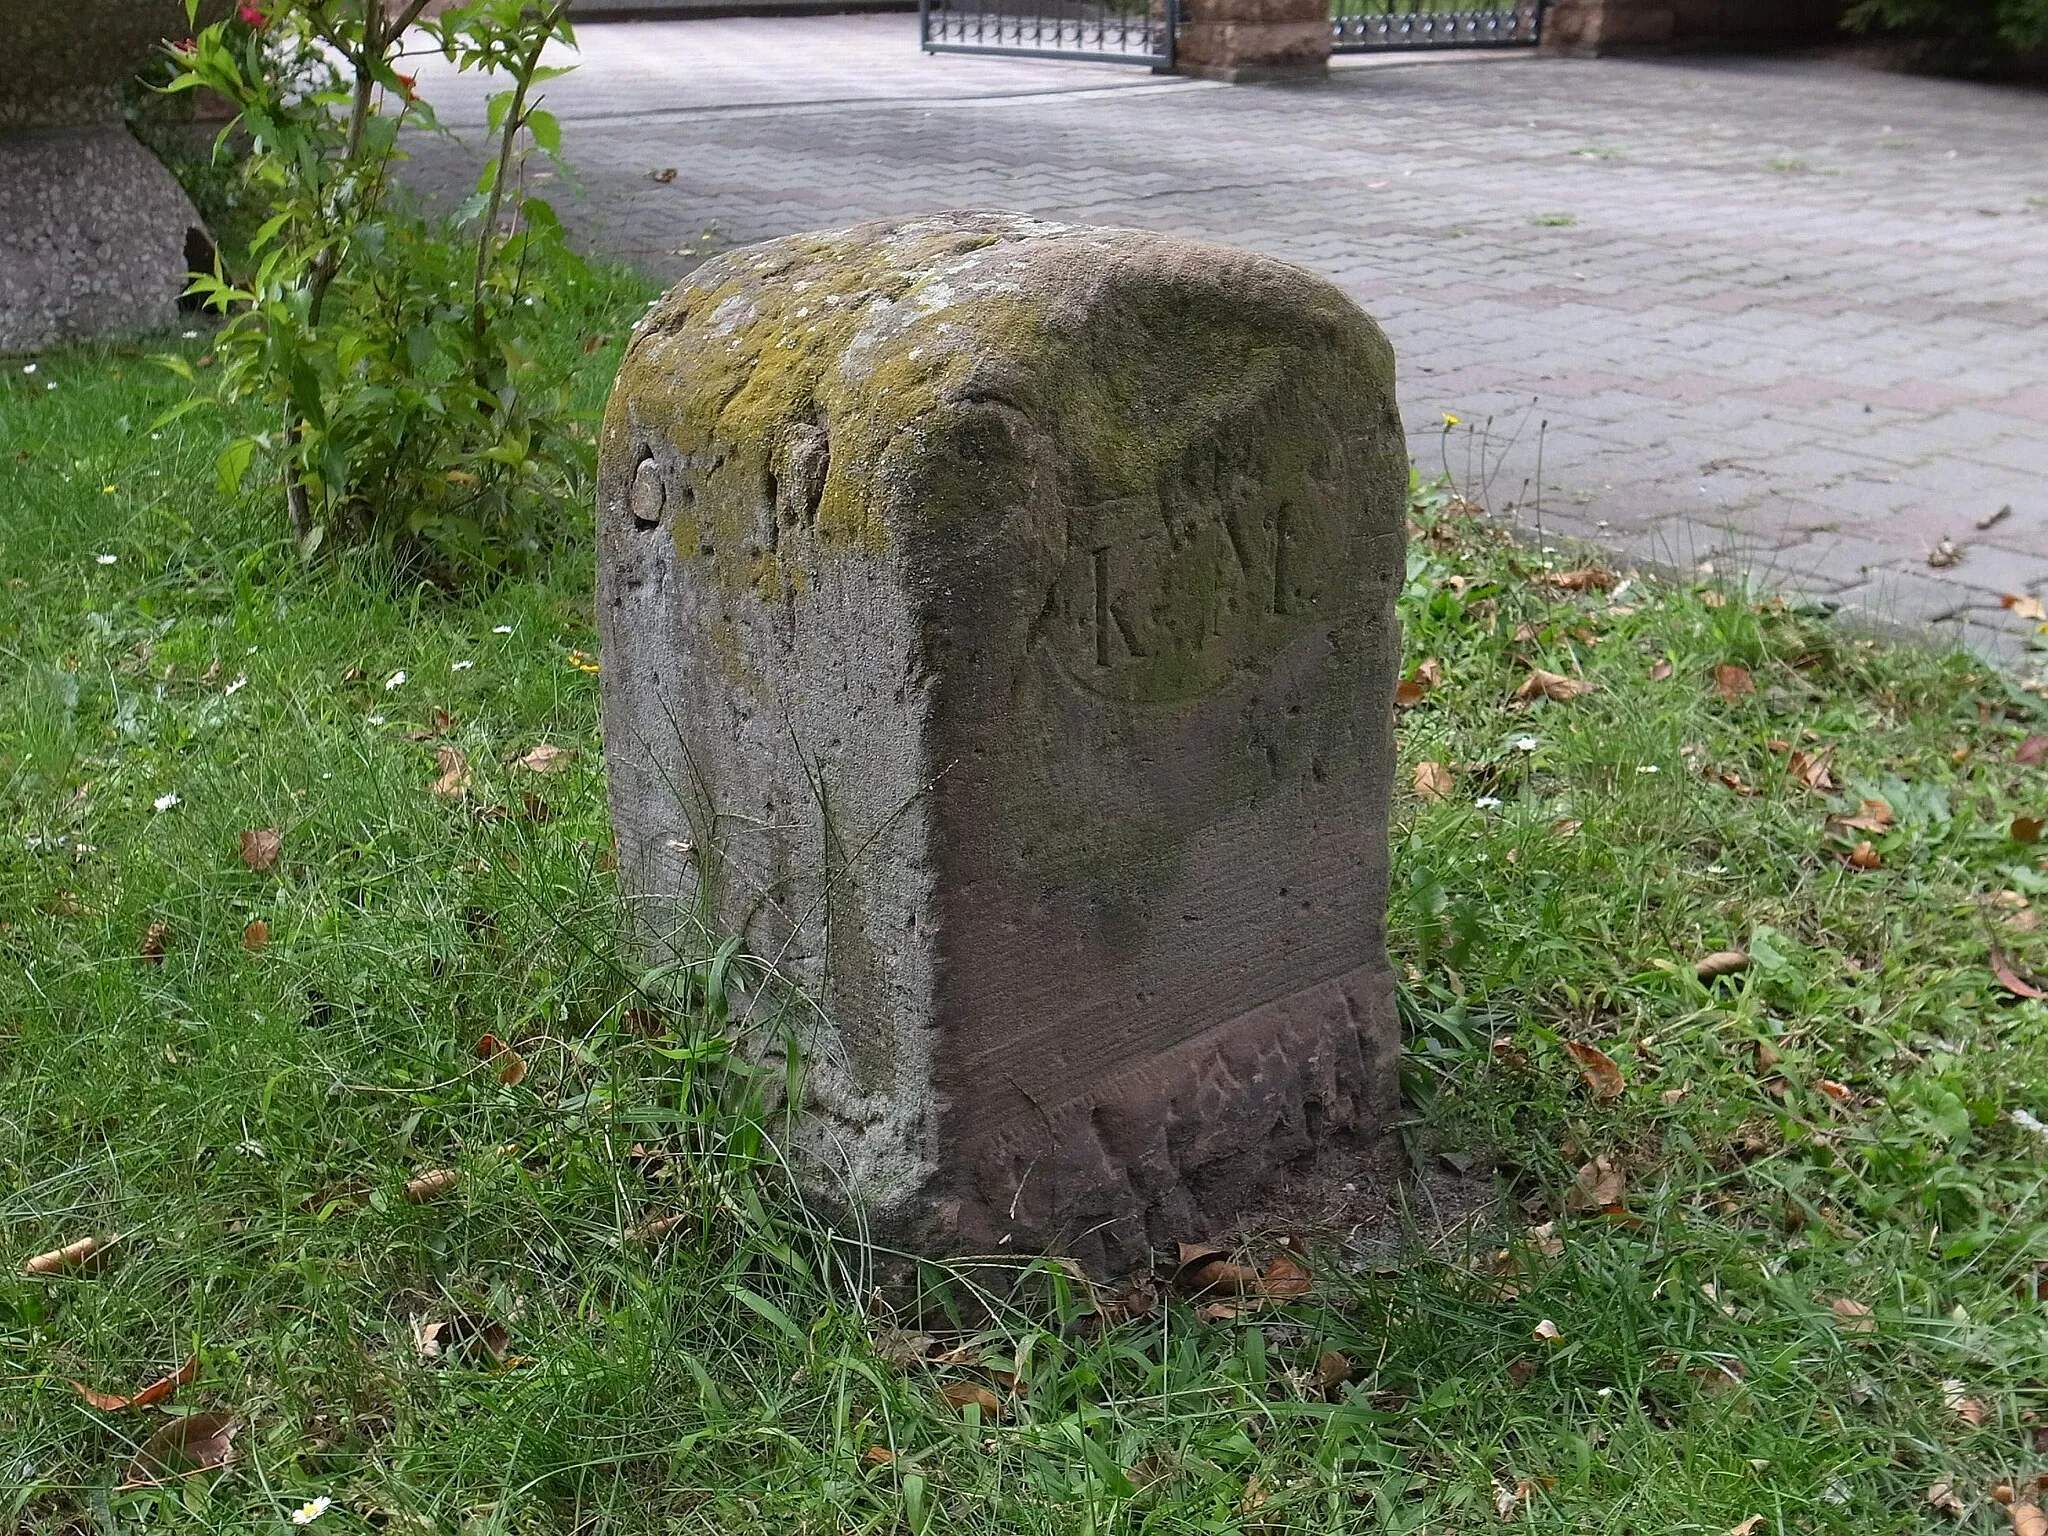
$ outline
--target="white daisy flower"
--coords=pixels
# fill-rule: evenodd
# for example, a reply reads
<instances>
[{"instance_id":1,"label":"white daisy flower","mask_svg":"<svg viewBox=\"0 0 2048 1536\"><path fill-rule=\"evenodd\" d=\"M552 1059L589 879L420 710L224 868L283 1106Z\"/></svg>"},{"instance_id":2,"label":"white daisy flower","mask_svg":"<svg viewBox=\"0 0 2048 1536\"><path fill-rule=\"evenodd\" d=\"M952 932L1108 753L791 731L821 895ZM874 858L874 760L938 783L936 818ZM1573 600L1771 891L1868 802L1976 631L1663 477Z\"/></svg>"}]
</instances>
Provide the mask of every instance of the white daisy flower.
<instances>
[{"instance_id":1,"label":"white daisy flower","mask_svg":"<svg viewBox=\"0 0 2048 1536\"><path fill-rule=\"evenodd\" d=\"M166 812L182 803L180 796L173 792L165 794L155 799L153 803L154 811L158 813Z\"/></svg>"},{"instance_id":2,"label":"white daisy flower","mask_svg":"<svg viewBox=\"0 0 2048 1536\"><path fill-rule=\"evenodd\" d=\"M301 1526L309 1525L318 1519L332 1504L332 1499L328 1496L322 1495L302 1505L292 1512L291 1519L293 1524Z\"/></svg>"}]
</instances>

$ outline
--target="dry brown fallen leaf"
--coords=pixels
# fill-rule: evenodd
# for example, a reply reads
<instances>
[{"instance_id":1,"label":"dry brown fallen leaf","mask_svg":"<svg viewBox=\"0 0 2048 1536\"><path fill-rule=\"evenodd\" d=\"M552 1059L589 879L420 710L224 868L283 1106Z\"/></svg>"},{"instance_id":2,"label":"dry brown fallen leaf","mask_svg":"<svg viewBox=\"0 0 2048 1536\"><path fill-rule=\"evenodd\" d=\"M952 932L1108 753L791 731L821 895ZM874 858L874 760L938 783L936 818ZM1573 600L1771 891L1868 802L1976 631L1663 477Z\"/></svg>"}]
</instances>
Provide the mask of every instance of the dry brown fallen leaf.
<instances>
[{"instance_id":1,"label":"dry brown fallen leaf","mask_svg":"<svg viewBox=\"0 0 2048 1536\"><path fill-rule=\"evenodd\" d=\"M417 1176L406 1183L403 1188L403 1197L410 1203L424 1203L437 1199L454 1190L458 1182L457 1170L451 1169L435 1169Z\"/></svg>"},{"instance_id":2,"label":"dry brown fallen leaf","mask_svg":"<svg viewBox=\"0 0 2048 1536\"><path fill-rule=\"evenodd\" d=\"M1831 1303L1831 1311L1839 1328L1845 1333L1866 1334L1874 1332L1876 1325L1871 1306L1866 1303L1845 1297L1838 1298Z\"/></svg>"},{"instance_id":3,"label":"dry brown fallen leaf","mask_svg":"<svg viewBox=\"0 0 2048 1536\"><path fill-rule=\"evenodd\" d=\"M2039 1505L2029 1502L2012 1504L2009 1513L2014 1536L2048 1536L2048 1516Z\"/></svg>"},{"instance_id":4,"label":"dry brown fallen leaf","mask_svg":"<svg viewBox=\"0 0 2048 1536\"><path fill-rule=\"evenodd\" d=\"M1989 951L1990 966L1997 981L2005 990L2015 996L2030 999L2048 998L2048 992L2022 979L2015 970L2001 949L1993 943Z\"/></svg>"},{"instance_id":5,"label":"dry brown fallen leaf","mask_svg":"<svg viewBox=\"0 0 2048 1536\"><path fill-rule=\"evenodd\" d=\"M130 1463L121 1486L126 1489L152 1485L166 1478L191 1475L221 1469L233 1462L233 1441L242 1426L228 1413L202 1412L171 1420L148 1438Z\"/></svg>"},{"instance_id":6,"label":"dry brown fallen leaf","mask_svg":"<svg viewBox=\"0 0 2048 1536\"><path fill-rule=\"evenodd\" d=\"M146 926L139 950L139 958L148 964L161 965L167 952L171 937L171 929L167 922L156 920Z\"/></svg>"},{"instance_id":7,"label":"dry brown fallen leaf","mask_svg":"<svg viewBox=\"0 0 2048 1536\"><path fill-rule=\"evenodd\" d=\"M1550 830L1553 835L1560 838L1568 838L1574 836L1582 829L1583 821L1577 818L1561 818L1551 823Z\"/></svg>"},{"instance_id":8,"label":"dry brown fallen leaf","mask_svg":"<svg viewBox=\"0 0 2048 1536\"><path fill-rule=\"evenodd\" d=\"M1835 787L1830 771L1828 760L1833 750L1831 746L1812 756L1799 749L1793 749L1790 754L1790 772L1792 777L1810 789L1821 792L1832 791Z\"/></svg>"},{"instance_id":9,"label":"dry brown fallen leaf","mask_svg":"<svg viewBox=\"0 0 2048 1536\"><path fill-rule=\"evenodd\" d=\"M239 849L241 860L254 873L269 873L275 869L281 852L281 833L275 828L244 829L239 835Z\"/></svg>"},{"instance_id":10,"label":"dry brown fallen leaf","mask_svg":"<svg viewBox=\"0 0 2048 1536\"><path fill-rule=\"evenodd\" d=\"M685 1213L674 1213L652 1218L627 1229L623 1235L625 1242L646 1246L653 1246L691 1218Z\"/></svg>"},{"instance_id":11,"label":"dry brown fallen leaf","mask_svg":"<svg viewBox=\"0 0 2048 1536\"><path fill-rule=\"evenodd\" d=\"M1746 952L1740 949L1731 949L1711 953L1701 958L1695 965L1696 976L1703 982L1709 982L1718 978L1742 972L1750 966L1750 958Z\"/></svg>"},{"instance_id":12,"label":"dry brown fallen leaf","mask_svg":"<svg viewBox=\"0 0 2048 1536\"><path fill-rule=\"evenodd\" d=\"M1751 1536L1767 1521L1763 1514L1755 1514L1745 1519L1727 1532L1725 1536Z\"/></svg>"},{"instance_id":13,"label":"dry brown fallen leaf","mask_svg":"<svg viewBox=\"0 0 2048 1536\"><path fill-rule=\"evenodd\" d=\"M1868 871L1882 867L1882 859L1870 841L1865 840L1858 843L1847 856L1845 861L1848 866L1860 870Z\"/></svg>"},{"instance_id":14,"label":"dry brown fallen leaf","mask_svg":"<svg viewBox=\"0 0 2048 1536\"><path fill-rule=\"evenodd\" d=\"M1620 1208L1626 1184L1626 1170L1605 1154L1600 1154L1579 1169L1565 1199L1566 1209L1577 1212L1614 1212Z\"/></svg>"},{"instance_id":15,"label":"dry brown fallen leaf","mask_svg":"<svg viewBox=\"0 0 2048 1536\"><path fill-rule=\"evenodd\" d=\"M1422 800L1433 802L1443 800L1451 794L1453 787L1453 778L1450 770L1436 762L1426 760L1417 764L1414 774L1413 784L1416 793Z\"/></svg>"},{"instance_id":16,"label":"dry brown fallen leaf","mask_svg":"<svg viewBox=\"0 0 2048 1536\"><path fill-rule=\"evenodd\" d=\"M480 1368L493 1368L504 1364L508 1358L509 1332L503 1325L482 1314L460 1314L450 1320L414 1324L413 1334L416 1348L423 1359L456 1360Z\"/></svg>"},{"instance_id":17,"label":"dry brown fallen leaf","mask_svg":"<svg viewBox=\"0 0 2048 1536\"><path fill-rule=\"evenodd\" d=\"M1850 816L1830 816L1824 821L1825 830L1831 835L1846 838L1850 830L1879 834L1888 831L1893 825L1893 813L1889 803L1880 798L1867 798L1860 801L1858 812Z\"/></svg>"},{"instance_id":18,"label":"dry brown fallen leaf","mask_svg":"<svg viewBox=\"0 0 2048 1536\"><path fill-rule=\"evenodd\" d=\"M1942 1513L1960 1517L1967 1513L1967 1505L1959 1498L1950 1482L1943 1480L1935 1483L1927 1491L1924 1498L1929 1505Z\"/></svg>"},{"instance_id":19,"label":"dry brown fallen leaf","mask_svg":"<svg viewBox=\"0 0 2048 1536\"><path fill-rule=\"evenodd\" d=\"M2027 737L2016 751L2015 760L2020 766L2039 766L2048 756L2048 736L2035 734Z\"/></svg>"},{"instance_id":20,"label":"dry brown fallen leaf","mask_svg":"<svg viewBox=\"0 0 2048 1536\"><path fill-rule=\"evenodd\" d=\"M1413 679L1402 679L1397 683L1394 696L1394 704L1397 709L1407 709L1419 704L1427 696L1427 689Z\"/></svg>"},{"instance_id":21,"label":"dry brown fallen leaf","mask_svg":"<svg viewBox=\"0 0 2048 1536\"><path fill-rule=\"evenodd\" d=\"M459 799L467 792L471 781L470 767L466 755L452 744L444 744L436 749L435 758L438 776L429 791L438 798Z\"/></svg>"},{"instance_id":22,"label":"dry brown fallen leaf","mask_svg":"<svg viewBox=\"0 0 2048 1536\"><path fill-rule=\"evenodd\" d=\"M2016 815L2011 822L2009 833L2011 839L2015 844L2029 845L2040 842L2044 829L2048 829L2048 819L2026 815Z\"/></svg>"},{"instance_id":23,"label":"dry brown fallen leaf","mask_svg":"<svg viewBox=\"0 0 2048 1536\"><path fill-rule=\"evenodd\" d=\"M45 1278L71 1272L94 1273L105 1264L108 1253L119 1239L90 1236L35 1256L24 1263L23 1276L29 1278Z\"/></svg>"},{"instance_id":24,"label":"dry brown fallen leaf","mask_svg":"<svg viewBox=\"0 0 2048 1536\"><path fill-rule=\"evenodd\" d=\"M563 771L574 754L574 750L543 742L535 746L516 760L518 766L536 774L551 774Z\"/></svg>"},{"instance_id":25,"label":"dry brown fallen leaf","mask_svg":"<svg viewBox=\"0 0 2048 1536\"><path fill-rule=\"evenodd\" d=\"M1000 1418L1003 1413L1003 1404L993 1391L981 1384L963 1381L953 1381L942 1385L940 1395L948 1405L963 1413L971 1405L979 1409L981 1417L985 1422Z\"/></svg>"},{"instance_id":26,"label":"dry brown fallen leaf","mask_svg":"<svg viewBox=\"0 0 2048 1536\"><path fill-rule=\"evenodd\" d=\"M1737 664L1723 663L1714 668L1715 691L1722 700L1731 702L1742 696L1754 694L1756 690L1752 676L1748 669Z\"/></svg>"},{"instance_id":27,"label":"dry brown fallen leaf","mask_svg":"<svg viewBox=\"0 0 2048 1536\"><path fill-rule=\"evenodd\" d=\"M1658 682L1668 680L1675 672L1674 664L1666 657L1655 662L1648 673L1649 681Z\"/></svg>"},{"instance_id":28,"label":"dry brown fallen leaf","mask_svg":"<svg viewBox=\"0 0 2048 1536\"><path fill-rule=\"evenodd\" d=\"M130 1396L121 1396L98 1392L74 1380L71 1384L81 1397L94 1408L104 1412L116 1412L131 1408L146 1408L164 1401L179 1387L190 1383L197 1376L198 1360L194 1355L175 1371Z\"/></svg>"},{"instance_id":29,"label":"dry brown fallen leaf","mask_svg":"<svg viewBox=\"0 0 2048 1536\"><path fill-rule=\"evenodd\" d=\"M245 926L242 936L242 943L246 951L253 953L259 952L266 947L269 941L269 928L266 920L259 918L253 920Z\"/></svg>"},{"instance_id":30,"label":"dry brown fallen leaf","mask_svg":"<svg viewBox=\"0 0 2048 1536\"><path fill-rule=\"evenodd\" d=\"M1989 1415L1986 1406L1980 1399L1967 1395L1962 1382L1954 1379L1942 1381L1943 1403L1945 1409L1973 1427L1981 1426Z\"/></svg>"},{"instance_id":31,"label":"dry brown fallen leaf","mask_svg":"<svg viewBox=\"0 0 2048 1536\"><path fill-rule=\"evenodd\" d=\"M1316 1388L1326 1392L1349 1381L1353 1373L1353 1365L1348 1355L1339 1350L1325 1350L1319 1356L1311 1380Z\"/></svg>"},{"instance_id":32,"label":"dry brown fallen leaf","mask_svg":"<svg viewBox=\"0 0 2048 1536\"><path fill-rule=\"evenodd\" d=\"M1562 1333L1554 1321L1548 1318L1542 1318L1532 1331L1534 1338L1554 1342L1562 1339Z\"/></svg>"},{"instance_id":33,"label":"dry brown fallen leaf","mask_svg":"<svg viewBox=\"0 0 2048 1536\"><path fill-rule=\"evenodd\" d=\"M1732 1359L1711 1361L1688 1372L1705 1395L1720 1396L1741 1388L1746 1382L1746 1369L1740 1360Z\"/></svg>"},{"instance_id":34,"label":"dry brown fallen leaf","mask_svg":"<svg viewBox=\"0 0 2048 1536\"><path fill-rule=\"evenodd\" d=\"M508 1086L517 1086L527 1075L527 1062L517 1051L489 1032L479 1039L475 1051L479 1059L492 1063L497 1070L501 1082Z\"/></svg>"},{"instance_id":35,"label":"dry brown fallen leaf","mask_svg":"<svg viewBox=\"0 0 2048 1536\"><path fill-rule=\"evenodd\" d=\"M1563 1238L1557 1234L1554 1221L1528 1227L1525 1231L1525 1239L1530 1250L1545 1258L1554 1259L1563 1256L1565 1245Z\"/></svg>"},{"instance_id":36,"label":"dry brown fallen leaf","mask_svg":"<svg viewBox=\"0 0 2048 1536\"><path fill-rule=\"evenodd\" d=\"M1528 676L1512 695L1517 702L1530 702L1539 696L1558 702L1570 701L1595 691L1597 685L1587 680L1574 678L1533 667Z\"/></svg>"},{"instance_id":37,"label":"dry brown fallen leaf","mask_svg":"<svg viewBox=\"0 0 2048 1536\"><path fill-rule=\"evenodd\" d=\"M1588 567L1560 572L1538 572L1531 578L1532 582L1565 591L1608 591L1619 582L1615 574L1599 567Z\"/></svg>"},{"instance_id":38,"label":"dry brown fallen leaf","mask_svg":"<svg viewBox=\"0 0 2048 1536\"><path fill-rule=\"evenodd\" d=\"M2001 607L2013 613L2018 617L2036 622L2048 621L2048 611L2039 597L2022 594L2004 594L2000 599Z\"/></svg>"},{"instance_id":39,"label":"dry brown fallen leaf","mask_svg":"<svg viewBox=\"0 0 2048 1536\"><path fill-rule=\"evenodd\" d=\"M1313 1277L1307 1268L1287 1255L1281 1254L1269 1263L1260 1275L1260 1294L1268 1298L1281 1300L1294 1299L1308 1294L1313 1288Z\"/></svg>"},{"instance_id":40,"label":"dry brown fallen leaf","mask_svg":"<svg viewBox=\"0 0 2048 1536\"><path fill-rule=\"evenodd\" d=\"M1594 1099L1599 1102L1608 1102L1620 1097L1625 1090L1625 1080L1617 1062L1597 1047L1573 1041L1563 1041L1563 1047L1572 1058Z\"/></svg>"}]
</instances>

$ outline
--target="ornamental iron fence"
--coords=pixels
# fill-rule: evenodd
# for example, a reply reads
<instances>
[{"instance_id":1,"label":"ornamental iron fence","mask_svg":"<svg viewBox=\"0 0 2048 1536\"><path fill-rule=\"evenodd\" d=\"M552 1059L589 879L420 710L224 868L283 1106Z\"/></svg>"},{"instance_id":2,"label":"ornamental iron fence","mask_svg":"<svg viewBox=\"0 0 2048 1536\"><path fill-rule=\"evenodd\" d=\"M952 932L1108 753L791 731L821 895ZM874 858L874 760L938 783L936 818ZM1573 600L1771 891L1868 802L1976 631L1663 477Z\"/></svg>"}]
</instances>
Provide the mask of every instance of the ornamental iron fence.
<instances>
[{"instance_id":1,"label":"ornamental iron fence","mask_svg":"<svg viewBox=\"0 0 2048 1536\"><path fill-rule=\"evenodd\" d=\"M1177 0L1003 0L920 0L920 42L926 52L960 52L1150 65L1159 71L1173 66L1179 15Z\"/></svg>"},{"instance_id":2,"label":"ornamental iron fence","mask_svg":"<svg viewBox=\"0 0 2048 1536\"><path fill-rule=\"evenodd\" d=\"M1385 0L1332 0L1333 52L1354 52L1535 46L1539 41L1543 7L1542 0L1496 7L1460 8L1419 0L1392 6Z\"/></svg>"}]
</instances>

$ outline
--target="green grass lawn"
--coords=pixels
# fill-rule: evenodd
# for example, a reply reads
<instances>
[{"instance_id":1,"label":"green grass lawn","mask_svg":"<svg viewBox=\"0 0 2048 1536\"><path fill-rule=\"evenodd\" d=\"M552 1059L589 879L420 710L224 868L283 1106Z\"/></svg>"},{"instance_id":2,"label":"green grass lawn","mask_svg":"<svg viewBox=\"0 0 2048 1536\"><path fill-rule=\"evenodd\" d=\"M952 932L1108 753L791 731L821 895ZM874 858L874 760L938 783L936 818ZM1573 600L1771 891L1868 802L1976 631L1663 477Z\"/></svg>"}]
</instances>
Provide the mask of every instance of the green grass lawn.
<instances>
[{"instance_id":1,"label":"green grass lawn","mask_svg":"<svg viewBox=\"0 0 2048 1536\"><path fill-rule=\"evenodd\" d=\"M1994 934L2020 979L2048 962L2039 835L2048 771L2019 760L2037 704L1973 662L1860 640L1775 603L1637 578L1606 593L1543 583L1543 562L1430 495L1418 509L1402 616L1424 696L1404 712L1391 934L1405 984L1412 1147L1432 1170L1448 1156L1499 1199L1478 1221L1441 1225L1422 1196L1399 1263L1311 1239L1309 1296L1232 1318L1168 1297L1138 1316L1056 1273L958 1330L887 1314L860 1267L794 1209L736 1067L722 1066L716 985L650 982L618 950L596 725L588 538L576 538L550 575L463 600L294 567L273 504L219 498L212 465L226 430L203 413L149 430L181 387L137 351L74 351L0 374L0 1507L20 1530L278 1529L319 1496L318 1529L363 1532L1480 1532L1888 1532L2010 1528L1991 1490L2048 1472L2048 1317L2034 1298L2048 1253L2048 1016L1993 978ZM595 408L644 293L621 279L564 320L559 357ZM221 1414L238 1429L229 1468L121 1489L138 1448L178 1413ZM193 1378L155 1407L102 1410L72 1386L127 1395L196 1357ZM119 1237L101 1264L27 1277L29 1257L88 1236ZM1596 689L1517 704L1532 666ZM276 829L275 867L249 868L240 833ZM1750 968L1703 984L1694 963L1735 947ZM518 1052L524 1078L477 1054L487 1033ZM661 1214L683 1218L659 1243L635 1232Z\"/></svg>"}]
</instances>

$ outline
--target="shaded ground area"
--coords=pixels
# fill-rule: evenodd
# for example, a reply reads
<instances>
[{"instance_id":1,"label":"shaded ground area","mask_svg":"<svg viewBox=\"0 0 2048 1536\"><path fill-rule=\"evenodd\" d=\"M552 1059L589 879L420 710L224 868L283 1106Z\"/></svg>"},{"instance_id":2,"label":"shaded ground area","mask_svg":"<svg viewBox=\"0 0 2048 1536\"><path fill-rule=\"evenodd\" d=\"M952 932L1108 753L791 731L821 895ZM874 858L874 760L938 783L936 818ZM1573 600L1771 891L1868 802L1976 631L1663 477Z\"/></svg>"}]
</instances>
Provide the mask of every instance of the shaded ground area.
<instances>
[{"instance_id":1,"label":"shaded ground area","mask_svg":"<svg viewBox=\"0 0 2048 1536\"><path fill-rule=\"evenodd\" d=\"M579 184L559 203L591 243L657 274L678 275L713 250L798 229L955 206L999 206L1055 218L1147 226L1261 248L1331 274L1380 319L1397 345L1414 452L1550 531L1601 538L1625 556L1735 570L1889 620L1969 625L1971 642L2016 655L2032 627L1998 602L2048 580L2048 191L2048 96L1794 60L1552 61L1517 55L1342 63L1320 88L1228 88L1101 66L918 55L909 16L594 25L583 29L584 69L551 87ZM478 137L483 95L470 82L430 82L459 135ZM427 145L416 170L432 186L454 188L472 161L452 146ZM1928 565L1941 539L1963 546L1957 564Z\"/></svg>"}]
</instances>

